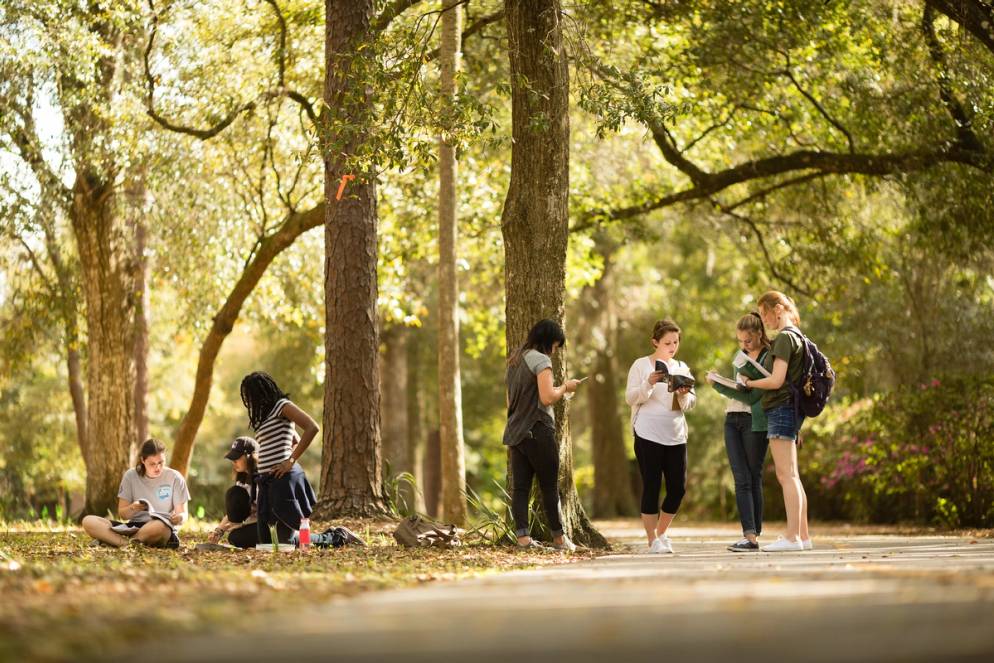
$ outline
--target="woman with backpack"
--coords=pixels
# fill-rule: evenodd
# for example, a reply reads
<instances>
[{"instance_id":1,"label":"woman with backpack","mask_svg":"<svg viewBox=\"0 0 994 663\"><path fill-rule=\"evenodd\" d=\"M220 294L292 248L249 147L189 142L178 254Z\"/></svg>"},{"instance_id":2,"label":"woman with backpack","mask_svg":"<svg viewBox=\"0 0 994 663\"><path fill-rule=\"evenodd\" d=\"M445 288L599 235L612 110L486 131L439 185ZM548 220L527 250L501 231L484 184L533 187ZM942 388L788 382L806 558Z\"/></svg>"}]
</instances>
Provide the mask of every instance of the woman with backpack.
<instances>
[{"instance_id":1,"label":"woman with backpack","mask_svg":"<svg viewBox=\"0 0 994 663\"><path fill-rule=\"evenodd\" d=\"M766 327L778 331L763 365L772 375L758 379L745 379L745 387L764 390L761 404L768 421L768 437L778 480L782 488L787 518L787 533L775 542L761 548L765 552L784 552L809 550L813 548L808 529L808 512L806 495L799 474L797 456L798 434L805 417L799 413L793 389L802 379L804 368L804 341L799 328L800 318L796 305L789 297L779 291L769 291L761 296L758 303L759 312Z\"/></svg>"},{"instance_id":2,"label":"woman with backpack","mask_svg":"<svg viewBox=\"0 0 994 663\"><path fill-rule=\"evenodd\" d=\"M553 405L570 393L575 392L581 380L569 379L555 387L551 358L566 342L563 330L556 321L545 319L535 324L523 344L510 355L506 374L507 396L507 422L502 442L508 447L508 457L512 478L512 513L516 528L517 544L522 547L542 547L531 538L529 531L529 498L533 480L537 477L542 494L544 509L553 538L555 548L572 552L576 548L564 533L560 517L558 484L559 454L555 436L555 419Z\"/></svg>"},{"instance_id":3,"label":"woman with backpack","mask_svg":"<svg viewBox=\"0 0 994 663\"><path fill-rule=\"evenodd\" d=\"M647 536L648 552L652 554L674 553L667 531L684 497L686 484L688 427L684 413L697 404L689 367L683 362L674 358L680 344L681 330L674 321L662 320L655 323L651 338L653 354L636 359L630 369L626 389L626 401L630 407L635 451L643 486L640 507L641 519ZM660 491L665 481L666 493L661 506L659 501ZM684 378L674 382L677 376Z\"/></svg>"},{"instance_id":4,"label":"woman with backpack","mask_svg":"<svg viewBox=\"0 0 994 663\"><path fill-rule=\"evenodd\" d=\"M726 451L734 481L736 501L744 538L726 548L733 552L759 551L757 537L762 533L763 515L763 471L769 442L767 436L767 419L760 403L764 392L758 389L749 390L732 388L711 380L709 373L708 380L716 391L727 398L724 434ZM766 335L762 318L758 312L751 312L738 320L736 334L740 350L732 361L736 380L764 377L758 366L765 360L771 345Z\"/></svg>"}]
</instances>

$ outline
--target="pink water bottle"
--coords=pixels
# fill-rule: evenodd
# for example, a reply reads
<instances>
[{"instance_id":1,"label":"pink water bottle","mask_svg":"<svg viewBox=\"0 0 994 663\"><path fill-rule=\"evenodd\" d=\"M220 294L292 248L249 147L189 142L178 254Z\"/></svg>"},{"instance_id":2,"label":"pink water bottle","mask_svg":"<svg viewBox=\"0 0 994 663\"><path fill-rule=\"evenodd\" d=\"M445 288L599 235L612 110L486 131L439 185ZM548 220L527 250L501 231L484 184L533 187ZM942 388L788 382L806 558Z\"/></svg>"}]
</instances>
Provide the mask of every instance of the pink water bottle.
<instances>
[{"instance_id":1,"label":"pink water bottle","mask_svg":"<svg viewBox=\"0 0 994 663\"><path fill-rule=\"evenodd\" d=\"M310 545L310 533L309 518L302 518L299 529L299 541L301 549L308 549Z\"/></svg>"}]
</instances>

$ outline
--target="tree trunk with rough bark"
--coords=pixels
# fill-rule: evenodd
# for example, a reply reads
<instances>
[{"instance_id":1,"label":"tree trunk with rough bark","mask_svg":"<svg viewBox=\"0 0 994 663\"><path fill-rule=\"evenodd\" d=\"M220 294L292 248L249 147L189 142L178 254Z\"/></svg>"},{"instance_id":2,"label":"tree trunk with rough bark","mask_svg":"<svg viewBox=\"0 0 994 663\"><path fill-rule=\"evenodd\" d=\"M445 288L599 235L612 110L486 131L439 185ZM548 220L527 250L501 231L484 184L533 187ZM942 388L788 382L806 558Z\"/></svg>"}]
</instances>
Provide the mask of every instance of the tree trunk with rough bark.
<instances>
[{"instance_id":1,"label":"tree trunk with rough bark","mask_svg":"<svg viewBox=\"0 0 994 663\"><path fill-rule=\"evenodd\" d=\"M134 275L130 242L118 217L112 177L84 171L77 173L70 216L79 255L87 325L87 402L86 443L82 455L87 469L85 514L102 514L116 510L118 489L122 473L129 465L134 453L134 307L131 296L134 291Z\"/></svg>"},{"instance_id":2,"label":"tree trunk with rough bark","mask_svg":"<svg viewBox=\"0 0 994 663\"><path fill-rule=\"evenodd\" d=\"M149 328L150 300L148 286L149 265L146 254L147 242L147 228L144 220L146 191L144 182L140 181L128 192L130 212L133 216L133 222L135 261L134 279L135 289L134 352L135 374L134 396L135 410L135 439L138 444L149 438L149 423L147 407L147 400L149 384L148 358L149 350Z\"/></svg>"},{"instance_id":3,"label":"tree trunk with rough bark","mask_svg":"<svg viewBox=\"0 0 994 663\"><path fill-rule=\"evenodd\" d=\"M407 379L406 404L408 426L407 433L407 441L411 456L417 488L414 498L414 509L420 513L426 513L426 474L425 470L427 445L425 434L427 428L425 420L426 404L421 356L424 344L424 328L414 328L408 332L409 338L406 349L406 375Z\"/></svg>"},{"instance_id":4,"label":"tree trunk with rough bark","mask_svg":"<svg viewBox=\"0 0 994 663\"><path fill-rule=\"evenodd\" d=\"M468 517L465 489L465 457L462 421L458 303L457 251L458 239L457 203L457 167L455 147L450 139L443 134L439 139L439 324L438 347L439 411L441 447L442 513L446 522L464 525ZM443 5L440 53L441 85L441 106L450 109L456 93L455 78L460 56L461 8L457 0L445 0Z\"/></svg>"},{"instance_id":5,"label":"tree trunk with rough bark","mask_svg":"<svg viewBox=\"0 0 994 663\"><path fill-rule=\"evenodd\" d=\"M374 6L373 0L326 0L324 109L322 113L321 135L325 174L325 202L335 200L341 184L345 184L342 198L326 208L325 231L326 376L324 389L323 444L321 491L319 510L320 516L373 516L385 513L382 476L378 374L377 291L377 227L375 173L370 169L360 172L348 172L355 157L365 151L372 110L371 92L363 80L365 58L374 57L368 42L374 38L370 28ZM347 174L355 177L351 182L342 178Z\"/></svg>"},{"instance_id":6,"label":"tree trunk with rough bark","mask_svg":"<svg viewBox=\"0 0 994 663\"><path fill-rule=\"evenodd\" d=\"M410 330L403 326L394 326L383 331L381 339L384 350L380 366L381 412L383 455L383 472L386 480L390 481L402 474L406 473L416 477L414 453L409 436L410 425L408 407L408 377L407 348ZM416 496L412 486L403 482L398 482L399 497L397 507L401 508L400 499L409 509L416 509Z\"/></svg>"},{"instance_id":7,"label":"tree trunk with rough bark","mask_svg":"<svg viewBox=\"0 0 994 663\"><path fill-rule=\"evenodd\" d=\"M588 312L595 328L585 337L593 343L595 354L594 368L587 385L594 473L593 514L599 518L637 515L637 509L632 491L628 457L626 453L618 391L620 382L615 351L617 344L617 319L611 296L611 255L609 250L602 252L605 262L604 274L586 292L594 310Z\"/></svg>"},{"instance_id":8,"label":"tree trunk with rough bark","mask_svg":"<svg viewBox=\"0 0 994 663\"><path fill-rule=\"evenodd\" d=\"M565 262L568 239L569 99L568 61L563 42L561 6L559 0L505 0L509 47L512 99L512 157L510 182L501 221L505 250L506 334L509 352L522 343L531 327L543 317L564 322ZM568 424L568 403L563 399L555 407L557 438L560 448L560 497L564 530L577 542L600 547L607 543L593 527L583 510L573 482L572 449ZM564 350L553 357L555 383L560 384L566 377Z\"/></svg>"},{"instance_id":9,"label":"tree trunk with rough bark","mask_svg":"<svg viewBox=\"0 0 994 663\"><path fill-rule=\"evenodd\" d=\"M432 518L441 517L441 450L439 429L435 428L429 431L426 438L426 445L423 464L425 513Z\"/></svg>"}]
</instances>

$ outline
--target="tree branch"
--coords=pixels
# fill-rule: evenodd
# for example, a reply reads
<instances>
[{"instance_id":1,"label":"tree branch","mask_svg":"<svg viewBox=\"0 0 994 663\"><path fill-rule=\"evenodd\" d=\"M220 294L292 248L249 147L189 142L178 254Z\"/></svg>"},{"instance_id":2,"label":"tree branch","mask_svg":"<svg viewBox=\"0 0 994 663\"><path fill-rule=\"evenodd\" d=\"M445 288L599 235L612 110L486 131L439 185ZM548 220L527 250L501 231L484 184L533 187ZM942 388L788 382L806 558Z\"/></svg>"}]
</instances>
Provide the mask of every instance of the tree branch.
<instances>
[{"instance_id":1,"label":"tree branch","mask_svg":"<svg viewBox=\"0 0 994 663\"><path fill-rule=\"evenodd\" d=\"M850 174L881 176L902 172L914 172L944 163L958 163L989 173L994 172L994 160L990 155L954 146L948 149L929 152L918 151L899 154L849 154L806 150L753 160L715 173L708 174L706 179L690 188L638 204L614 209L592 211L585 214L575 229L587 229L602 220L624 220L678 203L704 199L732 186L746 182L799 171L812 171L819 176Z\"/></svg>"},{"instance_id":2,"label":"tree branch","mask_svg":"<svg viewBox=\"0 0 994 663\"><path fill-rule=\"evenodd\" d=\"M795 178L791 178L768 187L766 187L757 192L750 195L743 199L728 206L728 209L733 210L761 199L776 191L817 179L825 177L826 173L815 172L803 175Z\"/></svg>"},{"instance_id":3,"label":"tree branch","mask_svg":"<svg viewBox=\"0 0 994 663\"><path fill-rule=\"evenodd\" d=\"M156 111L154 102L155 86L155 78L151 71L150 58L158 28L158 14L155 9L153 0L148 0L152 18L148 42L143 54L144 68L147 89L146 100L146 111L150 118L165 129L173 132L192 136L202 140L207 140L218 135L234 122L239 115L252 111L262 102L281 97L287 97L299 104L312 122L317 126L317 117L312 104L303 94L285 88L286 21L274 0L265 0L276 12L281 29L280 42L278 53L278 71L279 83L276 88L263 91L256 98L240 104L230 111L215 124L206 128L198 128L173 122Z\"/></svg>"},{"instance_id":4,"label":"tree branch","mask_svg":"<svg viewBox=\"0 0 994 663\"><path fill-rule=\"evenodd\" d=\"M20 124L12 121L6 131L18 155L31 170L41 187L54 199L67 205L71 198L71 191L65 185L45 160L41 148L41 142L38 136L31 110L32 96L30 89L27 93L27 108L13 102L8 105L20 120Z\"/></svg>"},{"instance_id":5,"label":"tree branch","mask_svg":"<svg viewBox=\"0 0 994 663\"><path fill-rule=\"evenodd\" d=\"M855 153L855 146L853 138L851 134L840 122L833 118L821 104L808 92L800 85L800 83L793 74L789 51L783 53L786 61L786 65L783 73L791 82L797 91L811 103L823 118L844 135L848 143L850 153Z\"/></svg>"},{"instance_id":6,"label":"tree branch","mask_svg":"<svg viewBox=\"0 0 994 663\"><path fill-rule=\"evenodd\" d=\"M491 14L485 16L475 21L462 32L460 51L465 50L465 47L467 38L482 31L484 28L493 23L503 20L504 16L504 10L500 10ZM436 60L440 54L440 49L434 49L425 56L424 62L430 62Z\"/></svg>"},{"instance_id":7,"label":"tree branch","mask_svg":"<svg viewBox=\"0 0 994 663\"><path fill-rule=\"evenodd\" d=\"M806 297L813 298L813 293L785 276L779 271L766 245L763 235L755 221L749 217L735 212L714 198L709 198L713 205L724 214L749 227L756 238L762 251L766 263L772 275L788 286L790 290L800 293Z\"/></svg>"},{"instance_id":8,"label":"tree branch","mask_svg":"<svg viewBox=\"0 0 994 663\"><path fill-rule=\"evenodd\" d=\"M411 7L423 1L421 0L393 0L372 22L370 26L371 32L375 35L380 33L387 29L391 22L402 14Z\"/></svg>"},{"instance_id":9,"label":"tree branch","mask_svg":"<svg viewBox=\"0 0 994 663\"><path fill-rule=\"evenodd\" d=\"M972 121L963 106L956 97L952 89L946 68L943 50L934 28L934 20L935 16L932 7L926 4L923 9L921 28L927 45L930 57L938 70L937 81L940 99L954 121L956 128L957 141L963 149L982 151L983 147L973 130Z\"/></svg>"},{"instance_id":10,"label":"tree branch","mask_svg":"<svg viewBox=\"0 0 994 663\"><path fill-rule=\"evenodd\" d=\"M977 39L994 55L994 4L987 0L926 0L926 5L946 16L963 27Z\"/></svg>"},{"instance_id":11,"label":"tree branch","mask_svg":"<svg viewBox=\"0 0 994 663\"><path fill-rule=\"evenodd\" d=\"M193 393L189 407L181 422L177 431L170 459L173 467L186 476L197 433L204 416L212 385L215 362L225 340L232 331L244 304L273 260L302 234L323 224L325 217L326 204L322 203L304 212L291 212L276 232L261 239L256 250L222 305L213 318L211 327L200 349Z\"/></svg>"}]
</instances>

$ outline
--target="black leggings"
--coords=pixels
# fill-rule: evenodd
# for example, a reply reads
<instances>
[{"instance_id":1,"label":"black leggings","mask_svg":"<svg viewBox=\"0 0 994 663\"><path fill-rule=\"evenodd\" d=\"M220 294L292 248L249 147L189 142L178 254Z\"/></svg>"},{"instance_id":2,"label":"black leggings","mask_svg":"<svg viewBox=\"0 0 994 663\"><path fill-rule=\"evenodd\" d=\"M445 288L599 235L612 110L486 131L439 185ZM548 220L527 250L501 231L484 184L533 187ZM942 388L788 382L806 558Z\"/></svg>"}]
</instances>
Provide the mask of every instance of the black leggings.
<instances>
[{"instance_id":1,"label":"black leggings","mask_svg":"<svg viewBox=\"0 0 994 663\"><path fill-rule=\"evenodd\" d=\"M659 514L659 496L663 480L665 477L666 494L660 509L665 513L675 515L685 494L687 466L687 444L669 446L646 440L635 434L634 448L639 467L643 485L640 510L642 514Z\"/></svg>"},{"instance_id":2,"label":"black leggings","mask_svg":"<svg viewBox=\"0 0 994 663\"><path fill-rule=\"evenodd\" d=\"M547 425L540 422L534 425L529 436L517 444L509 447L509 459L512 475L512 513L515 523L517 536L526 536L529 532L529 500L533 479L537 476L542 495L545 513L553 536L560 536L563 532L559 510L558 477L559 459L554 430Z\"/></svg>"},{"instance_id":3,"label":"black leggings","mask_svg":"<svg viewBox=\"0 0 994 663\"><path fill-rule=\"evenodd\" d=\"M260 527L257 523L243 526L228 533L228 540L230 544L238 548L254 548L259 543L272 543L270 532L268 528ZM294 531L279 521L276 526L278 543L295 543Z\"/></svg>"}]
</instances>

